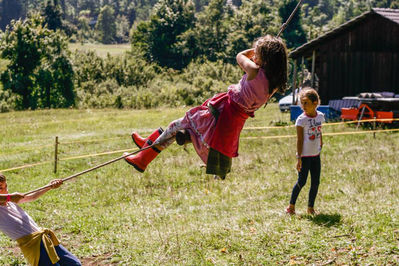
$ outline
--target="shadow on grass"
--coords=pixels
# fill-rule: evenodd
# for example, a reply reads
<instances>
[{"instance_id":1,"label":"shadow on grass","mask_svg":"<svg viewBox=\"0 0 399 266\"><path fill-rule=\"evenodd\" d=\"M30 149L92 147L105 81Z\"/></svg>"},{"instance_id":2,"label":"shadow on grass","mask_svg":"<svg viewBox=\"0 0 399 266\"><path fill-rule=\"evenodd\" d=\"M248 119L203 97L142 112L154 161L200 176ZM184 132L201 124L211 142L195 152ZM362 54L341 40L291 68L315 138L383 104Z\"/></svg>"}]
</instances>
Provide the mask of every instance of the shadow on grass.
<instances>
[{"instance_id":1,"label":"shadow on grass","mask_svg":"<svg viewBox=\"0 0 399 266\"><path fill-rule=\"evenodd\" d=\"M310 215L305 215L304 218L306 218L316 224L321 226L330 227L335 226L341 224L341 215L339 214L327 214L321 213L319 214L314 216Z\"/></svg>"}]
</instances>

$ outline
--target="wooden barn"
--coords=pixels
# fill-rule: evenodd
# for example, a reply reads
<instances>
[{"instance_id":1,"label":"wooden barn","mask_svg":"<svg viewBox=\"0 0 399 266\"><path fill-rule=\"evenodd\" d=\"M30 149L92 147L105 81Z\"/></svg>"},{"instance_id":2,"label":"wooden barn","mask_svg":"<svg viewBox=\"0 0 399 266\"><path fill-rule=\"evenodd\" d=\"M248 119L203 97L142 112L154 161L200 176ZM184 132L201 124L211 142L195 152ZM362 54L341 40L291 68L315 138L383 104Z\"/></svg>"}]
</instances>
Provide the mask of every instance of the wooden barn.
<instances>
[{"instance_id":1,"label":"wooden barn","mask_svg":"<svg viewBox=\"0 0 399 266\"><path fill-rule=\"evenodd\" d=\"M308 62L308 68L312 70L312 84L317 76L319 93L323 104L327 104L329 100L341 98L345 96L354 96L362 92L380 92L387 91L399 94L399 9L388 9L374 8L327 33L295 49L288 55L295 61L294 73L297 74L297 67L304 62ZM297 88L297 83L292 85Z\"/></svg>"}]
</instances>

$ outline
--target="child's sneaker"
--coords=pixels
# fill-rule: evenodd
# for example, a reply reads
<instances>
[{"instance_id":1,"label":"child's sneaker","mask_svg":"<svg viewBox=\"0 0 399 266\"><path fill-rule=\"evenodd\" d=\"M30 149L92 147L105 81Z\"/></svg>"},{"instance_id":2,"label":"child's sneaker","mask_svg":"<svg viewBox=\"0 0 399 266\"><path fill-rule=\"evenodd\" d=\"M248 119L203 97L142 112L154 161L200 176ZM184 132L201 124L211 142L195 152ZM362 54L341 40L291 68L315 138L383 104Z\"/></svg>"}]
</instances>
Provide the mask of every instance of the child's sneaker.
<instances>
[{"instance_id":1,"label":"child's sneaker","mask_svg":"<svg viewBox=\"0 0 399 266\"><path fill-rule=\"evenodd\" d=\"M310 207L308 207L307 214L310 215L317 215L316 210L315 212L314 208Z\"/></svg>"},{"instance_id":2,"label":"child's sneaker","mask_svg":"<svg viewBox=\"0 0 399 266\"><path fill-rule=\"evenodd\" d=\"M287 207L286 210L286 214L293 215L295 215L295 209L290 208L292 207Z\"/></svg>"}]
</instances>

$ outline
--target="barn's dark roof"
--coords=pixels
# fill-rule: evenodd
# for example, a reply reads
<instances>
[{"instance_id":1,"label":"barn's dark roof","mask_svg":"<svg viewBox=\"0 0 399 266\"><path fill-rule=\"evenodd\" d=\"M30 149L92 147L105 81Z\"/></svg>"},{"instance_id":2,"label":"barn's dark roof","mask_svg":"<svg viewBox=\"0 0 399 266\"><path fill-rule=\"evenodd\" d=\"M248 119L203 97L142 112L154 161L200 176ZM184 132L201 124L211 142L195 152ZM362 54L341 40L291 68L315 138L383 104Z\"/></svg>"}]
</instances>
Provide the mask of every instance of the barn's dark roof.
<instances>
[{"instance_id":1,"label":"barn's dark roof","mask_svg":"<svg viewBox=\"0 0 399 266\"><path fill-rule=\"evenodd\" d=\"M399 9L392 9L378 8L374 8L373 11L378 14L398 24L399 24Z\"/></svg>"},{"instance_id":2,"label":"barn's dark roof","mask_svg":"<svg viewBox=\"0 0 399 266\"><path fill-rule=\"evenodd\" d=\"M399 24L399 9L375 8L358 16L336 28L330 31L319 37L308 42L297 48L289 54L290 57L295 58L307 50L310 49L321 42L338 34L355 24L367 18L376 14L385 18L395 23Z\"/></svg>"}]
</instances>

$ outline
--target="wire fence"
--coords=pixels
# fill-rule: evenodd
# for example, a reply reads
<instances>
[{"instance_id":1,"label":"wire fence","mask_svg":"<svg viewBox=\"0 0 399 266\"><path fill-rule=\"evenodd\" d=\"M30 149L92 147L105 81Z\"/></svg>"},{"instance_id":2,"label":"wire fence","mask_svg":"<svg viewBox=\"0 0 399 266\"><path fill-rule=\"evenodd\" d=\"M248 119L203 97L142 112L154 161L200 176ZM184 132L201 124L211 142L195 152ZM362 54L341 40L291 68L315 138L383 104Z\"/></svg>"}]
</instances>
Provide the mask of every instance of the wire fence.
<instances>
[{"instance_id":1,"label":"wire fence","mask_svg":"<svg viewBox=\"0 0 399 266\"><path fill-rule=\"evenodd\" d=\"M375 133L388 132L392 132L399 131L399 129L384 129L380 130L375 130L359 131L343 132L339 132L323 133L323 137L326 136L333 136L346 135L365 134ZM243 137L239 139L271 139L290 138L294 138L297 136L295 135L277 135L273 136L257 136Z\"/></svg>"},{"instance_id":2,"label":"wire fence","mask_svg":"<svg viewBox=\"0 0 399 266\"><path fill-rule=\"evenodd\" d=\"M105 142L115 140L126 139L126 136L119 136L121 137L117 137L89 140L65 141L59 141L57 136L55 139L55 143L45 145L30 147L27 149L18 150L18 152L36 150L44 148L55 147L54 154L54 160L50 160L28 164L5 169L0 169L0 172L6 172L28 168L53 163L54 165L54 172L57 171L58 162L65 161L88 158L119 153L126 152L130 152L134 149L126 149L107 151L82 155L71 156L63 158L59 158L59 145L73 145L98 142ZM388 122L399 121L399 119L367 119L367 120L326 123L322 126L330 126L365 123L374 123L374 130L363 130L344 132L323 132L323 136L337 136L344 135L365 134L387 132L398 132L399 129L375 129L375 123L382 122ZM272 139L295 138L297 134L291 134L289 135L253 136L240 137L240 139L248 140L253 139ZM285 129L289 129L295 127L295 125L289 125L285 126L277 126L245 127L244 130ZM15 153L7 153L2 155L16 154Z\"/></svg>"},{"instance_id":3,"label":"wire fence","mask_svg":"<svg viewBox=\"0 0 399 266\"><path fill-rule=\"evenodd\" d=\"M399 121L399 118L394 118L390 119L366 119L358 121L353 121L337 122L327 123L323 124L323 127L329 126L344 125L363 123L369 123L390 122L394 122ZM113 140L117 140L126 139L125 135L121 136L108 138L97 139L83 140L79 140L63 141L57 143L60 145L69 145L80 144L100 142L104 142ZM273 126L260 126L244 127L243 131L244 130L258 130L281 129L286 129L293 128L296 126L295 125ZM34 146L27 148L17 149L16 153L29 151L36 150L44 148L54 147L54 144L49 144L45 145ZM155 129L147 129L142 133L148 133L153 131ZM15 154L13 153L2 153L4 155Z\"/></svg>"}]
</instances>

